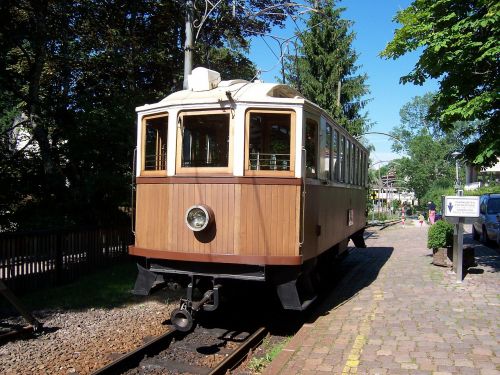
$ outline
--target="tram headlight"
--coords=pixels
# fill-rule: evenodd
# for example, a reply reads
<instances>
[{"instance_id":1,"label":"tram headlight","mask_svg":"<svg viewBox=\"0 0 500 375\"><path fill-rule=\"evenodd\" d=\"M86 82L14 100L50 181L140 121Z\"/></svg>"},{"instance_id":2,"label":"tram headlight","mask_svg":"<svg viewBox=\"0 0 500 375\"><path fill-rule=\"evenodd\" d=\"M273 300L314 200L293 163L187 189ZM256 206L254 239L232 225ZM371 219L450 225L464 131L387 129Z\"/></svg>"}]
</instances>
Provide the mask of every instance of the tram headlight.
<instances>
[{"instance_id":1,"label":"tram headlight","mask_svg":"<svg viewBox=\"0 0 500 375\"><path fill-rule=\"evenodd\" d=\"M213 220L214 216L213 211L208 206L202 205L195 205L187 209L185 217L185 222L189 229L196 232L204 230L209 227Z\"/></svg>"}]
</instances>

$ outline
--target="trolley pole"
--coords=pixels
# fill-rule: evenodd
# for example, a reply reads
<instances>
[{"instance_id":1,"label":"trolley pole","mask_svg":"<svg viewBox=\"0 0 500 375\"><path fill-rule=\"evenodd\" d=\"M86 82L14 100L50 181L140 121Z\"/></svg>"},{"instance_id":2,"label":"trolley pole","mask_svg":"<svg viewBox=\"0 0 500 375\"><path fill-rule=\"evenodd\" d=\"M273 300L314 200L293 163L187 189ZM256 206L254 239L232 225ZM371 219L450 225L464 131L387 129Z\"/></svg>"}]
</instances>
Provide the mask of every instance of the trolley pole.
<instances>
[{"instance_id":1,"label":"trolley pole","mask_svg":"<svg viewBox=\"0 0 500 375\"><path fill-rule=\"evenodd\" d=\"M186 35L185 44L184 70L183 90L188 90L188 75L192 73L193 50L193 0L186 0L186 14L185 31Z\"/></svg>"}]
</instances>

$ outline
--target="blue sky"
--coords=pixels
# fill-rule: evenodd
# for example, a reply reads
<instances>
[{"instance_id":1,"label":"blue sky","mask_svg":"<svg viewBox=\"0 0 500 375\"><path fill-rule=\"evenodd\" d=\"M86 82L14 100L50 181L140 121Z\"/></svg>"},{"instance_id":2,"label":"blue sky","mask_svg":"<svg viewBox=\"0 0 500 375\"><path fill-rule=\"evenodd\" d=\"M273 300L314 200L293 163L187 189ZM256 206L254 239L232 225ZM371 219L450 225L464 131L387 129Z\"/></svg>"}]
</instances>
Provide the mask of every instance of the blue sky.
<instances>
[{"instance_id":1,"label":"blue sky","mask_svg":"<svg viewBox=\"0 0 500 375\"><path fill-rule=\"evenodd\" d=\"M359 55L358 63L361 67L359 72L368 74L368 83L371 92L369 96L371 100L366 108L369 117L375 124L370 131L386 133L399 124L399 111L403 105L410 101L413 97L422 95L427 92L437 90L437 81L427 82L422 86L417 86L410 84L403 85L399 83L399 78L411 71L418 59L418 52L406 55L396 60L389 60L381 59L378 55L392 38L397 25L392 21L397 11L405 8L412 2L409 0L343 0L338 4L346 9L342 17L354 21L353 30L356 34L356 38L353 44L354 48ZM271 71L262 73L261 78L267 82L275 81L280 74L279 67L277 60L265 43L256 39L252 44L252 48L249 58L263 71L273 68ZM399 157L390 151L391 143L390 138L382 135L367 135L366 137L375 148L371 155L373 162L393 159ZM273 32L283 36L292 36L294 31L291 27L286 29ZM277 52L276 44L267 38L268 44Z\"/></svg>"}]
</instances>

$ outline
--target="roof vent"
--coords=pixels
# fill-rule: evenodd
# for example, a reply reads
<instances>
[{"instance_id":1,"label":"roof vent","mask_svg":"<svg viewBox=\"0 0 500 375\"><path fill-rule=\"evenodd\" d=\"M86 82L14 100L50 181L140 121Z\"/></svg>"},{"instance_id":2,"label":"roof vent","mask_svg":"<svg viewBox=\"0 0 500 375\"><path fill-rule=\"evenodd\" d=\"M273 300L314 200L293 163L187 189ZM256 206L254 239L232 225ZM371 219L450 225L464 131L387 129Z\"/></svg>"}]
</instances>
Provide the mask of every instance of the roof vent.
<instances>
[{"instance_id":1,"label":"roof vent","mask_svg":"<svg viewBox=\"0 0 500 375\"><path fill-rule=\"evenodd\" d=\"M216 88L221 80L220 73L201 67L193 69L192 73L188 76L188 89L194 91L205 91L210 90Z\"/></svg>"}]
</instances>

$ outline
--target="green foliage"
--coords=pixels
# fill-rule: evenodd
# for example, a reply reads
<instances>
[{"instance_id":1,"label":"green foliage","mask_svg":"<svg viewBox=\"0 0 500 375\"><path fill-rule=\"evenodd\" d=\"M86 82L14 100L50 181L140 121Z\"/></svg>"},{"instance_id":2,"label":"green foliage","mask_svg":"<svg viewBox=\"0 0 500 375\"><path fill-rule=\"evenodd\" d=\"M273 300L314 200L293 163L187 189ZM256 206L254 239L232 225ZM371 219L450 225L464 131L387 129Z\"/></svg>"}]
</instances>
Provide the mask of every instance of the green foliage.
<instances>
[{"instance_id":1,"label":"green foliage","mask_svg":"<svg viewBox=\"0 0 500 375\"><path fill-rule=\"evenodd\" d=\"M471 196L479 196L483 194L494 193L500 193L500 185L498 184L493 184L489 186L483 186L478 189L469 191L464 191L464 195Z\"/></svg>"},{"instance_id":2,"label":"green foliage","mask_svg":"<svg viewBox=\"0 0 500 375\"><path fill-rule=\"evenodd\" d=\"M414 0L410 6L396 14L395 21L402 25L395 33L393 39L381 53L382 57L396 59L411 51L422 50L420 57L412 72L401 78L401 82L419 84L430 78L441 80L439 91L433 99L427 118L439 120L439 126L444 130L449 131L455 128L457 121L462 121L469 124L460 130L462 140L468 140L471 135L475 135L463 149L465 156L471 161L480 165L492 163L500 153L499 101L500 73L498 66L500 31L500 2L492 0Z\"/></svg>"},{"instance_id":3,"label":"green foliage","mask_svg":"<svg viewBox=\"0 0 500 375\"><path fill-rule=\"evenodd\" d=\"M267 337L262 343L261 347L266 353L262 356L254 356L249 363L247 367L255 373L261 373L277 356L281 352L285 346L290 340L290 336L281 341L276 344L272 344L270 340Z\"/></svg>"},{"instance_id":4,"label":"green foliage","mask_svg":"<svg viewBox=\"0 0 500 375\"><path fill-rule=\"evenodd\" d=\"M184 24L185 3L160 0L123 0L100 2L5 0L0 3L0 12L3 16L0 25L0 175L0 229L27 229L84 225L117 224L127 219L118 208L129 204L132 156L136 137L134 107L154 102L182 87ZM202 27L196 46L195 64L202 64L231 77L252 78L256 69L243 53L248 46L247 37L254 33L263 33L284 22L284 11L262 12L251 18L242 9L254 12L273 4L271 0L249 1L233 15L230 3L221 2ZM20 141L25 137L26 147Z\"/></svg>"},{"instance_id":5,"label":"green foliage","mask_svg":"<svg viewBox=\"0 0 500 375\"><path fill-rule=\"evenodd\" d=\"M453 225L443 220L439 220L429 228L428 235L427 247L430 249L436 249L441 248L448 247L453 245Z\"/></svg>"},{"instance_id":6,"label":"green foliage","mask_svg":"<svg viewBox=\"0 0 500 375\"><path fill-rule=\"evenodd\" d=\"M370 125L366 114L361 113L368 100L363 99L369 92L366 75L357 73L359 68L356 64L357 55L352 46L355 35L350 29L353 22L340 18L344 8L337 8L335 0L323 0L314 2L319 12L312 12L307 24L307 29L301 33L298 56L288 56L285 76L288 83L297 88L305 97L319 105L329 113L337 123L346 128L353 134L360 134L366 132ZM340 84L340 106L336 103Z\"/></svg>"},{"instance_id":7,"label":"green foliage","mask_svg":"<svg viewBox=\"0 0 500 375\"><path fill-rule=\"evenodd\" d=\"M401 142L393 142L393 150L397 152L405 152L406 156L393 162L397 177L403 187L415 192L417 198L421 200L430 190L453 187L455 178L455 160L450 154L461 147L460 135L455 131L448 133L443 132L436 122L429 120L428 116L434 95L430 93L420 97L416 97L402 107L400 112L401 124L392 130L391 134Z\"/></svg>"},{"instance_id":8,"label":"green foliage","mask_svg":"<svg viewBox=\"0 0 500 375\"><path fill-rule=\"evenodd\" d=\"M442 209L441 202L442 204L442 196L451 196L456 195L455 191L453 187L444 188L440 187L433 187L427 191L420 201L421 203L419 208L426 213L428 209L426 204L431 200L436 206L436 211L441 213Z\"/></svg>"},{"instance_id":9,"label":"green foliage","mask_svg":"<svg viewBox=\"0 0 500 375\"><path fill-rule=\"evenodd\" d=\"M24 305L31 310L46 309L72 309L97 308L110 308L127 304L137 299L130 292L133 288L137 272L137 268L135 263L127 262L109 267L88 275L71 284L41 290L22 296L21 299ZM3 306L9 306L6 302Z\"/></svg>"}]
</instances>

